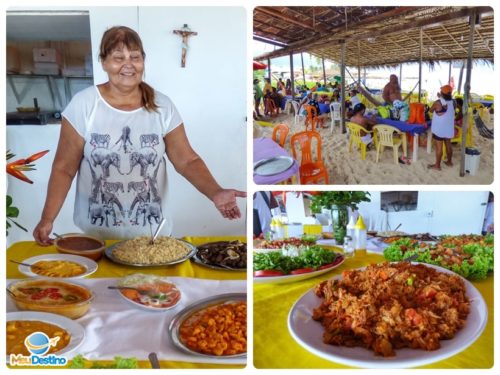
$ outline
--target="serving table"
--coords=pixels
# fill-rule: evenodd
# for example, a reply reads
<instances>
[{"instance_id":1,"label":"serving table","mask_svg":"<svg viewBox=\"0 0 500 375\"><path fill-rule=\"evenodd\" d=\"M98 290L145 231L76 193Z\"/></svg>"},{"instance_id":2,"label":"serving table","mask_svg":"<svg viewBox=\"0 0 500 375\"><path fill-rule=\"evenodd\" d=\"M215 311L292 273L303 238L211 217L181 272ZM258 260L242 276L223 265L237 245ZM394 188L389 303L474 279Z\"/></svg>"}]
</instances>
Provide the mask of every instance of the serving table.
<instances>
[{"instance_id":1,"label":"serving table","mask_svg":"<svg viewBox=\"0 0 500 375\"><path fill-rule=\"evenodd\" d=\"M234 360L226 359L220 361L186 354L173 347L168 332L168 325L173 316L190 304L202 299L220 294L246 292L246 272L239 271L212 269L188 260L172 266L148 267L134 267L114 263L104 256L98 262L98 268L95 273L84 279L72 279L68 281L89 287L95 295L88 313L75 321L84 327L86 335L85 340L79 348L67 357L71 358L77 354L81 354L86 358L104 365L111 362L115 356L136 357L140 368L151 368L146 354L153 351L157 353L162 368L244 368L243 359ZM108 290L107 286L116 285L117 279L135 273L150 274L167 277L181 289L181 300L175 308L162 312L150 311L136 307L130 302L121 297L117 291ZM23 279L27 277L18 271L18 265L9 262L10 259L20 261L38 255L58 253L54 246L42 247L33 242L19 242L12 245L6 252L7 284L14 279ZM239 240L245 242L245 237L184 237L183 239L196 246L207 242ZM18 310L8 297L7 312ZM106 241L107 247L118 241Z\"/></svg>"},{"instance_id":2,"label":"serving table","mask_svg":"<svg viewBox=\"0 0 500 375\"><path fill-rule=\"evenodd\" d=\"M369 252L367 255L347 258L345 262L330 272L310 279L286 284L254 284L253 288L254 366L259 369L280 368L308 369L339 368L345 369L351 367L323 359L307 351L293 339L287 327L288 315L295 302L304 294L322 281L341 275L344 270L354 269L366 266L372 263L384 262L384 258L379 254ZM494 365L493 336L494 331L493 316L493 288L494 282L492 274L487 279L472 282L482 295L488 307L488 321L485 329L479 338L470 346L460 353L446 359L418 368L451 368L455 369L476 368L489 369Z\"/></svg>"}]
</instances>

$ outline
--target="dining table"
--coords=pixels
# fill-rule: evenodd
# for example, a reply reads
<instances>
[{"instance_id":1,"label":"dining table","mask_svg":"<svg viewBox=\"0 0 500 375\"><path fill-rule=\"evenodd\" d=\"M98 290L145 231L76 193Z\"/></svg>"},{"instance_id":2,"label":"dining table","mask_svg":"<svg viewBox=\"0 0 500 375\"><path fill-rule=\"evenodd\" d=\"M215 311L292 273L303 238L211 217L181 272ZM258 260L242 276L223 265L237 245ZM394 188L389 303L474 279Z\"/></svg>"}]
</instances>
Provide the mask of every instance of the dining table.
<instances>
[{"instance_id":1,"label":"dining table","mask_svg":"<svg viewBox=\"0 0 500 375\"><path fill-rule=\"evenodd\" d=\"M147 356L152 352L157 353L161 368L198 369L235 369L244 368L246 364L246 357L232 358L213 358L184 352L175 346L169 334L169 326L173 318L182 310L204 299L230 293L239 293L246 294L246 271L216 269L197 263L193 259L169 266L140 267L116 263L104 255L99 261L96 272L84 278L72 279L67 281L89 288L94 295L89 311L83 316L75 320L85 331L84 340L74 353L69 354L67 367L71 366L73 357L80 354L87 360L102 366L110 365L117 356L124 358L135 358L139 368L152 368ZM142 274L159 276L175 284L181 293L181 299L175 307L165 311L153 311L141 308L128 301L116 290L110 290L106 287L116 285L121 278L133 274ZM28 278L12 260L21 262L32 257L48 254L58 254L54 245L43 247L32 241L23 241L12 244L6 251L6 271L7 285L18 280ZM239 240L246 243L246 236L188 236L181 238L195 246L210 242ZM11 298L7 297L6 313L19 311ZM107 239L106 246L111 246L119 241Z\"/></svg>"},{"instance_id":2,"label":"dining table","mask_svg":"<svg viewBox=\"0 0 500 375\"><path fill-rule=\"evenodd\" d=\"M262 161L280 157L292 158L288 151L283 148L270 138L264 137L260 137L258 138L254 138L253 143L253 159L254 165ZM293 162L289 168L283 171L267 175L253 174L254 182L259 185L268 185L282 183L292 179L292 183L300 184L299 166L296 160L293 160Z\"/></svg>"},{"instance_id":3,"label":"dining table","mask_svg":"<svg viewBox=\"0 0 500 375\"><path fill-rule=\"evenodd\" d=\"M344 271L364 267L374 263L379 263L385 260L380 249L373 248L364 255L356 255L345 260L341 265L327 273L308 279L282 284L273 284L254 283L253 289L254 365L257 369L350 369L354 367L328 359L324 359L301 346L293 337L288 324L288 317L295 303L313 288L323 281L340 276ZM485 329L476 341L462 351L445 359L419 366L416 368L431 369L491 369L494 363L494 321L493 316L494 278L492 274L485 279L472 282L473 286L478 290L486 303L488 316ZM429 353L421 349L422 356ZM303 319L312 319L304 315ZM338 247L336 251L343 252Z\"/></svg>"},{"instance_id":4,"label":"dining table","mask_svg":"<svg viewBox=\"0 0 500 375\"><path fill-rule=\"evenodd\" d=\"M426 124L411 124L404 121L395 120L388 118L384 118L377 116L376 118L377 124L383 124L392 126L405 133L410 133L413 137L413 152L412 157L413 161L418 161L418 150L419 142L418 142L420 134L423 134L427 132L427 152L430 153L431 151L430 147L432 134L430 131L430 122Z\"/></svg>"}]
</instances>

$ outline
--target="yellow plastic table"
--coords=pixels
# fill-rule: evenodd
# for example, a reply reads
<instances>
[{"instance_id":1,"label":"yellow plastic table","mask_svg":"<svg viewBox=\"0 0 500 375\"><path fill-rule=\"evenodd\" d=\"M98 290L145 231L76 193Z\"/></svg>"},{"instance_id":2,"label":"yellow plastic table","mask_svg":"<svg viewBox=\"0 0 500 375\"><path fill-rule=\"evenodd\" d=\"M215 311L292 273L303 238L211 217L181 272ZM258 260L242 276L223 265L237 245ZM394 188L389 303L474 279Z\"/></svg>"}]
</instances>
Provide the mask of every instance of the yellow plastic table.
<instances>
[{"instance_id":1,"label":"yellow plastic table","mask_svg":"<svg viewBox=\"0 0 500 375\"><path fill-rule=\"evenodd\" d=\"M216 270L197 264L192 261L188 261L175 265L171 266L140 268L141 273L153 274L163 276L178 276L205 279L230 280L246 280L246 272L240 272L227 270ZM27 241L13 244L6 252L6 275L8 279L22 279L27 277L18 271L18 265L8 261L11 260L21 261L34 256L57 253L55 246L42 247L33 242ZM98 263L98 268L96 272L88 277L90 278L117 278L138 272L138 268L114 263L104 256ZM193 369L204 368L208 369L213 368L222 368L226 369L239 368L244 368L244 365L227 365L170 361L160 361L161 368L174 368ZM195 245L200 245L208 242L238 240L246 243L246 237L184 237L183 239ZM139 368L151 368L149 361L138 361ZM99 361L99 363L105 365L111 363L111 361ZM119 241L106 241L107 246Z\"/></svg>"},{"instance_id":2,"label":"yellow plastic table","mask_svg":"<svg viewBox=\"0 0 500 375\"><path fill-rule=\"evenodd\" d=\"M349 258L339 267L326 274L321 275L314 278L287 284L254 284L253 300L254 366L259 369L272 369L277 368L304 369L309 368L314 369L335 368L344 369L352 367L332 362L321 358L311 353L298 344L289 333L287 326L288 315L293 305L302 295L322 281L340 275L344 270L353 269L384 261L383 255L371 253L364 256ZM485 329L481 336L470 346L460 353L446 359L418 368L491 368L494 362L493 343L494 326L493 321L493 291L494 279L492 274L487 279L472 282L482 295L488 307L488 321Z\"/></svg>"}]
</instances>

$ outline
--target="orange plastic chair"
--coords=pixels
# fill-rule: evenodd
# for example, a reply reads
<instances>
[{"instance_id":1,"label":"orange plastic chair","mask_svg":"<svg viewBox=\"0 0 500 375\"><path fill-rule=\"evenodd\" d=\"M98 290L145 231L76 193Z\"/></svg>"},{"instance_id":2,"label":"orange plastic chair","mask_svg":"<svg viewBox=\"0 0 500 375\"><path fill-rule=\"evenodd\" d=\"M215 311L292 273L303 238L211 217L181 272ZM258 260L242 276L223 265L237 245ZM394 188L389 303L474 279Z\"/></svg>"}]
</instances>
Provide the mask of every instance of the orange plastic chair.
<instances>
[{"instance_id":1,"label":"orange plastic chair","mask_svg":"<svg viewBox=\"0 0 500 375\"><path fill-rule=\"evenodd\" d=\"M314 183L319 183L323 178L324 184L328 184L328 174L323 162L321 152L321 137L319 133L314 131L304 131L292 135L291 140L290 139L293 158L298 161L300 151L300 162L299 171L301 184ZM314 154L312 151L314 141L316 141L316 148Z\"/></svg>"},{"instance_id":2,"label":"orange plastic chair","mask_svg":"<svg viewBox=\"0 0 500 375\"><path fill-rule=\"evenodd\" d=\"M286 142L286 140L287 136L290 130L288 126L285 124L278 124L273 128L272 137L273 141L274 141L279 144L283 149Z\"/></svg>"},{"instance_id":3,"label":"orange plastic chair","mask_svg":"<svg viewBox=\"0 0 500 375\"><path fill-rule=\"evenodd\" d=\"M279 111L275 104L274 100L269 98L266 98L265 101L265 114L269 114L268 113L273 117L278 115L279 113Z\"/></svg>"},{"instance_id":4,"label":"orange plastic chair","mask_svg":"<svg viewBox=\"0 0 500 375\"><path fill-rule=\"evenodd\" d=\"M315 131L316 127L317 127L318 117L317 110L315 106L309 105L305 105L303 106L307 113L307 115L304 124L307 132L308 125L312 126L311 127L311 131Z\"/></svg>"},{"instance_id":5,"label":"orange plastic chair","mask_svg":"<svg viewBox=\"0 0 500 375\"><path fill-rule=\"evenodd\" d=\"M425 105L422 103L410 103L410 112L409 116L408 123L422 124L426 124L425 117Z\"/></svg>"}]
</instances>

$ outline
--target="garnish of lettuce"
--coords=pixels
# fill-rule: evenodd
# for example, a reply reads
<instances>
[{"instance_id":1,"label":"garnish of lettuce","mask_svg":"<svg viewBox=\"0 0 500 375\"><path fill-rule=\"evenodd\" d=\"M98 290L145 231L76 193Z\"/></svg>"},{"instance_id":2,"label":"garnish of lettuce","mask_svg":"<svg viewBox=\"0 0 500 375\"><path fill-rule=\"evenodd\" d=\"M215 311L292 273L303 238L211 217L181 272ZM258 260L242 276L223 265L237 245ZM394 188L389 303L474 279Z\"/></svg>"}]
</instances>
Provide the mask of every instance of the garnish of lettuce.
<instances>
[{"instance_id":1,"label":"garnish of lettuce","mask_svg":"<svg viewBox=\"0 0 500 375\"><path fill-rule=\"evenodd\" d=\"M86 359L80 354L73 358L71 364L68 368L75 369L134 369L138 368L137 358L125 358L118 356L114 357L114 361L110 364L102 364L97 361L91 361Z\"/></svg>"},{"instance_id":2,"label":"garnish of lettuce","mask_svg":"<svg viewBox=\"0 0 500 375\"><path fill-rule=\"evenodd\" d=\"M489 246L483 246L477 243L463 246L463 252L470 254L473 264L469 264L467 260L462 262L462 264L449 266L443 262L441 255L432 260L429 248L418 248L416 244L411 245L409 240L403 239L396 241L385 249L383 253L385 258L390 261L401 261L409 258L418 253L418 257L414 261L440 266L449 269L466 278L472 280L485 279L489 272L493 271L494 266L493 247L493 236L486 237L484 242ZM400 248L403 246L405 251Z\"/></svg>"}]
</instances>

